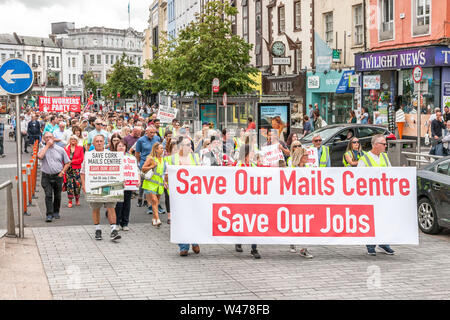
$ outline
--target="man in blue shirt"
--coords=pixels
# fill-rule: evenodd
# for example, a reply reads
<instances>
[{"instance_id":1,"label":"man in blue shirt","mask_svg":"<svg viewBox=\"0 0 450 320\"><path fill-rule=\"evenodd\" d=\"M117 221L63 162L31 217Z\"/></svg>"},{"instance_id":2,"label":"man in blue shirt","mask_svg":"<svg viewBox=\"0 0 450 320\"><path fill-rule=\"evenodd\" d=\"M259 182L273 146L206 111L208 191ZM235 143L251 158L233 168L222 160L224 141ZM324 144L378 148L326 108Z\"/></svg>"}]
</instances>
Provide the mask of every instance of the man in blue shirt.
<instances>
[{"instance_id":1,"label":"man in blue shirt","mask_svg":"<svg viewBox=\"0 0 450 320\"><path fill-rule=\"evenodd\" d=\"M105 130L102 129L102 123L103 123L101 119L97 119L94 121L95 129L89 132L88 137L88 142L87 140L88 146L88 150L90 150L91 145L95 136L99 135L103 135L105 139L105 144L106 146L109 138L109 133Z\"/></svg>"},{"instance_id":2,"label":"man in blue shirt","mask_svg":"<svg viewBox=\"0 0 450 320\"><path fill-rule=\"evenodd\" d=\"M160 137L155 133L157 132L156 127L152 126L148 126L146 130L146 134L137 141L136 146L136 150L135 155L140 169L141 169L152 149L154 144L161 141ZM142 207L143 190L141 185L139 190L138 203L138 207Z\"/></svg>"}]
</instances>

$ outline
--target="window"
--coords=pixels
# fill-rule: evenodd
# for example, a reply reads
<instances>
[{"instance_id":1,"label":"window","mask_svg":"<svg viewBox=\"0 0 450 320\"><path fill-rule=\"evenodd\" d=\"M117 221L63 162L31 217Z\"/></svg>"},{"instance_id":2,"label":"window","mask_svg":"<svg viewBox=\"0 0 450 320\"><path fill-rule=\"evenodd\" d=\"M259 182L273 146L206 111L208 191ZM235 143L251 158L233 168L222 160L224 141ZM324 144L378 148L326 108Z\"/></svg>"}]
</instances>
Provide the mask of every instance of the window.
<instances>
[{"instance_id":1,"label":"window","mask_svg":"<svg viewBox=\"0 0 450 320\"><path fill-rule=\"evenodd\" d=\"M36 55L34 54L32 54L32 64L36 64Z\"/></svg>"},{"instance_id":2,"label":"window","mask_svg":"<svg viewBox=\"0 0 450 320\"><path fill-rule=\"evenodd\" d=\"M30 63L30 55L27 55L27 61L29 65Z\"/></svg>"},{"instance_id":3,"label":"window","mask_svg":"<svg viewBox=\"0 0 450 320\"><path fill-rule=\"evenodd\" d=\"M73 74L72 77L72 84L74 85L78 84L76 82L76 74Z\"/></svg>"},{"instance_id":4,"label":"window","mask_svg":"<svg viewBox=\"0 0 450 320\"><path fill-rule=\"evenodd\" d=\"M59 57L56 57L56 68L59 68Z\"/></svg>"},{"instance_id":5,"label":"window","mask_svg":"<svg viewBox=\"0 0 450 320\"><path fill-rule=\"evenodd\" d=\"M69 85L71 85L71 77L70 73L68 79L69 81Z\"/></svg>"},{"instance_id":6,"label":"window","mask_svg":"<svg viewBox=\"0 0 450 320\"><path fill-rule=\"evenodd\" d=\"M6 59L6 54L2 53L1 56L1 62L4 62Z\"/></svg>"},{"instance_id":7,"label":"window","mask_svg":"<svg viewBox=\"0 0 450 320\"><path fill-rule=\"evenodd\" d=\"M101 59L102 61L101 56L101 55L97 55L97 64L101 64Z\"/></svg>"},{"instance_id":8,"label":"window","mask_svg":"<svg viewBox=\"0 0 450 320\"><path fill-rule=\"evenodd\" d=\"M105 55L105 64L109 64L109 55Z\"/></svg>"},{"instance_id":9,"label":"window","mask_svg":"<svg viewBox=\"0 0 450 320\"><path fill-rule=\"evenodd\" d=\"M297 47L295 50L295 65L296 73L300 73L300 72L302 68L302 45L301 43L297 43Z\"/></svg>"},{"instance_id":10,"label":"window","mask_svg":"<svg viewBox=\"0 0 450 320\"><path fill-rule=\"evenodd\" d=\"M83 55L83 64L86 64L86 57L87 56Z\"/></svg>"},{"instance_id":11,"label":"window","mask_svg":"<svg viewBox=\"0 0 450 320\"><path fill-rule=\"evenodd\" d=\"M95 56L94 55L90 55L90 65L94 65L95 63Z\"/></svg>"},{"instance_id":12,"label":"window","mask_svg":"<svg viewBox=\"0 0 450 320\"><path fill-rule=\"evenodd\" d=\"M324 14L325 28L325 37L327 45L331 48L333 47L333 12L329 12Z\"/></svg>"},{"instance_id":13,"label":"window","mask_svg":"<svg viewBox=\"0 0 450 320\"><path fill-rule=\"evenodd\" d=\"M41 66L41 57L39 54L38 59L38 65Z\"/></svg>"},{"instance_id":14,"label":"window","mask_svg":"<svg viewBox=\"0 0 450 320\"><path fill-rule=\"evenodd\" d=\"M68 58L68 66L70 69L71 65L71 61L69 56Z\"/></svg>"},{"instance_id":15,"label":"window","mask_svg":"<svg viewBox=\"0 0 450 320\"><path fill-rule=\"evenodd\" d=\"M247 0L243 0L242 3L243 8L242 9L242 25L243 29L242 33L243 37L246 42L249 42L249 35L248 31L249 27L249 16L248 18L249 10Z\"/></svg>"},{"instance_id":16,"label":"window","mask_svg":"<svg viewBox=\"0 0 450 320\"><path fill-rule=\"evenodd\" d=\"M359 129L359 138L362 138L371 137L377 134L379 134L372 128L366 127L362 127L360 128Z\"/></svg>"},{"instance_id":17,"label":"window","mask_svg":"<svg viewBox=\"0 0 450 320\"><path fill-rule=\"evenodd\" d=\"M255 21L256 19L255 28L255 48L256 66L258 67L262 66L262 2L261 0L257 0L256 2L255 0Z\"/></svg>"},{"instance_id":18,"label":"window","mask_svg":"<svg viewBox=\"0 0 450 320\"><path fill-rule=\"evenodd\" d=\"M450 161L449 161L442 163L437 166L436 171L437 173L446 175L450 175Z\"/></svg>"},{"instance_id":19,"label":"window","mask_svg":"<svg viewBox=\"0 0 450 320\"><path fill-rule=\"evenodd\" d=\"M285 31L285 8L286 7L282 6L278 8L278 19L279 33L284 33Z\"/></svg>"},{"instance_id":20,"label":"window","mask_svg":"<svg viewBox=\"0 0 450 320\"><path fill-rule=\"evenodd\" d=\"M431 0L414 0L415 4L413 8L413 34L414 36L418 35L422 35L429 34L430 30L431 4Z\"/></svg>"},{"instance_id":21,"label":"window","mask_svg":"<svg viewBox=\"0 0 450 320\"><path fill-rule=\"evenodd\" d=\"M295 1L294 4L294 26L295 30L300 30L301 28L301 1Z\"/></svg>"},{"instance_id":22,"label":"window","mask_svg":"<svg viewBox=\"0 0 450 320\"><path fill-rule=\"evenodd\" d=\"M76 59L74 56L72 59L72 67L75 68L76 66Z\"/></svg>"},{"instance_id":23,"label":"window","mask_svg":"<svg viewBox=\"0 0 450 320\"><path fill-rule=\"evenodd\" d=\"M353 39L354 45L362 45L363 43L363 16L362 3L361 5L357 5L353 7L353 21L354 37Z\"/></svg>"},{"instance_id":24,"label":"window","mask_svg":"<svg viewBox=\"0 0 450 320\"><path fill-rule=\"evenodd\" d=\"M393 15L394 8L393 4L393 0L381 0L380 2L381 6L380 10L381 14L381 24L379 32L380 32L380 40L392 40L394 35L393 30L393 23L394 23L393 19L394 13Z\"/></svg>"}]
</instances>

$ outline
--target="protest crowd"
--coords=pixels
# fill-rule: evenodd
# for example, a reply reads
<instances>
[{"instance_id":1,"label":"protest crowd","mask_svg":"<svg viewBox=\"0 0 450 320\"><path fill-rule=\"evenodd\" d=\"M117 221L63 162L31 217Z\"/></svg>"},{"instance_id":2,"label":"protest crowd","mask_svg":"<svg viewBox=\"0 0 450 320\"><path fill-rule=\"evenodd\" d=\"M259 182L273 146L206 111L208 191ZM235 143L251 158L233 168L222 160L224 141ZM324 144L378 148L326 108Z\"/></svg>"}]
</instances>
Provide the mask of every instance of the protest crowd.
<instances>
[{"instance_id":1,"label":"protest crowd","mask_svg":"<svg viewBox=\"0 0 450 320\"><path fill-rule=\"evenodd\" d=\"M257 131L254 120L249 116L247 128L217 130L212 123L201 123L201 129L196 132L188 125L175 118L169 123L162 124L158 116L158 106L136 108L131 112L99 111L88 108L79 113L71 112L49 113L29 109L21 116L24 141L24 151L37 140L41 141L38 156L41 161L42 185L45 192L46 222L50 223L55 219L60 219L61 199L63 193L67 194L69 208L80 206L80 197L86 193L89 174L99 169L88 168L90 163L102 164L113 171L115 160L105 155L103 161L98 163L97 154L107 151L119 154L127 169L125 176L125 189L119 201L112 196L108 199L85 197L91 206L96 240L102 240L100 225L102 208L106 208L105 213L111 226L110 240L117 241L124 235L121 231L130 231L128 225L132 219L132 199L137 199L137 207L147 206L153 227L158 228L162 225L160 214L168 214L167 224L170 224L170 188L168 180L168 167L172 165L189 166L272 167L331 167L330 149L322 144L322 137L314 132L314 122L307 126L304 135L295 133L286 136L281 119L273 118L271 126ZM349 138L347 150L342 160L344 167L389 167L390 163L386 153L386 141L383 135L372 137L372 150L362 150L358 138ZM194 253L200 253L199 244L179 244L179 256L187 256L191 246ZM312 136L310 147L303 146L299 139L308 134ZM251 253L256 260L261 257L256 244L252 244ZM314 258L306 247L300 249L300 256L307 258ZM379 246L387 255L395 254L389 245ZM375 246L367 246L367 253L375 256ZM236 243L235 250L242 253L242 245ZM290 245L291 253L298 252L296 246ZM116 186L110 186L111 191Z\"/></svg>"}]
</instances>

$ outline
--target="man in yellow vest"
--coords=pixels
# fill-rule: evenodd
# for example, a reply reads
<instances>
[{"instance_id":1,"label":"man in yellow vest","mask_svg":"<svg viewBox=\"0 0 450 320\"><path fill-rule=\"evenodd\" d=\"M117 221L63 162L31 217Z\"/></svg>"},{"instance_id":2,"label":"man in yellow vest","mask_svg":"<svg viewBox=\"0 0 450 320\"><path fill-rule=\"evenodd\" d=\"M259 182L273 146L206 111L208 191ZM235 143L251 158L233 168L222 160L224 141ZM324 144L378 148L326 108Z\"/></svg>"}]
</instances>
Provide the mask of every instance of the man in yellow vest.
<instances>
[{"instance_id":1,"label":"man in yellow vest","mask_svg":"<svg viewBox=\"0 0 450 320\"><path fill-rule=\"evenodd\" d=\"M318 151L319 167L331 167L330 149L328 146L324 146L322 145L322 141L323 141L320 135L321 134L315 134L313 137L312 141L314 146Z\"/></svg>"},{"instance_id":2,"label":"man in yellow vest","mask_svg":"<svg viewBox=\"0 0 450 320\"><path fill-rule=\"evenodd\" d=\"M372 150L364 154L358 163L358 167L390 167L391 165L388 157L385 152L387 144L384 135L375 135L372 139ZM391 249L389 245L379 245L380 248L384 250L385 254L392 255L396 252ZM375 252L376 245L367 245L368 254L372 256L376 256L376 250Z\"/></svg>"}]
</instances>

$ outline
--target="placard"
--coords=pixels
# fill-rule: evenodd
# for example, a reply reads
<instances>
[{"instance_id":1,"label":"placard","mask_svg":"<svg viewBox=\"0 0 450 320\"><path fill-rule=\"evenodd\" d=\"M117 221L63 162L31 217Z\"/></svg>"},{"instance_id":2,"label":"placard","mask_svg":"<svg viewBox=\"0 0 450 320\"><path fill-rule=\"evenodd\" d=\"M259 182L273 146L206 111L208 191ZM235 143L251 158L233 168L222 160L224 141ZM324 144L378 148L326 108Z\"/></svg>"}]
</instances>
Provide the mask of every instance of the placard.
<instances>
[{"instance_id":1,"label":"placard","mask_svg":"<svg viewBox=\"0 0 450 320\"><path fill-rule=\"evenodd\" d=\"M123 161L123 168L124 174L125 186L124 190L129 191L137 191L139 190L140 182L140 172L138 167L137 160L134 156L129 155L125 155Z\"/></svg>"},{"instance_id":2,"label":"placard","mask_svg":"<svg viewBox=\"0 0 450 320\"><path fill-rule=\"evenodd\" d=\"M85 176L86 198L87 202L124 202L124 175L123 164L124 154L120 152L114 152L108 151L100 152L92 151L85 154Z\"/></svg>"},{"instance_id":3,"label":"placard","mask_svg":"<svg viewBox=\"0 0 450 320\"><path fill-rule=\"evenodd\" d=\"M161 123L170 124L172 123L172 120L176 118L178 110L170 107L160 105L158 111L157 115L157 119L159 119Z\"/></svg>"},{"instance_id":4,"label":"placard","mask_svg":"<svg viewBox=\"0 0 450 320\"><path fill-rule=\"evenodd\" d=\"M380 90L381 86L381 76L379 75L366 75L364 76L363 77L363 88L365 89L369 89Z\"/></svg>"},{"instance_id":5,"label":"placard","mask_svg":"<svg viewBox=\"0 0 450 320\"><path fill-rule=\"evenodd\" d=\"M275 144L273 145L265 146L261 148L261 152L260 153L263 160L263 164L266 166L278 167L279 165L279 161L281 160L285 160L285 159L282 152L279 148L279 144Z\"/></svg>"},{"instance_id":6,"label":"placard","mask_svg":"<svg viewBox=\"0 0 450 320\"><path fill-rule=\"evenodd\" d=\"M81 112L81 97L51 97L39 96L39 111L42 112Z\"/></svg>"}]
</instances>

